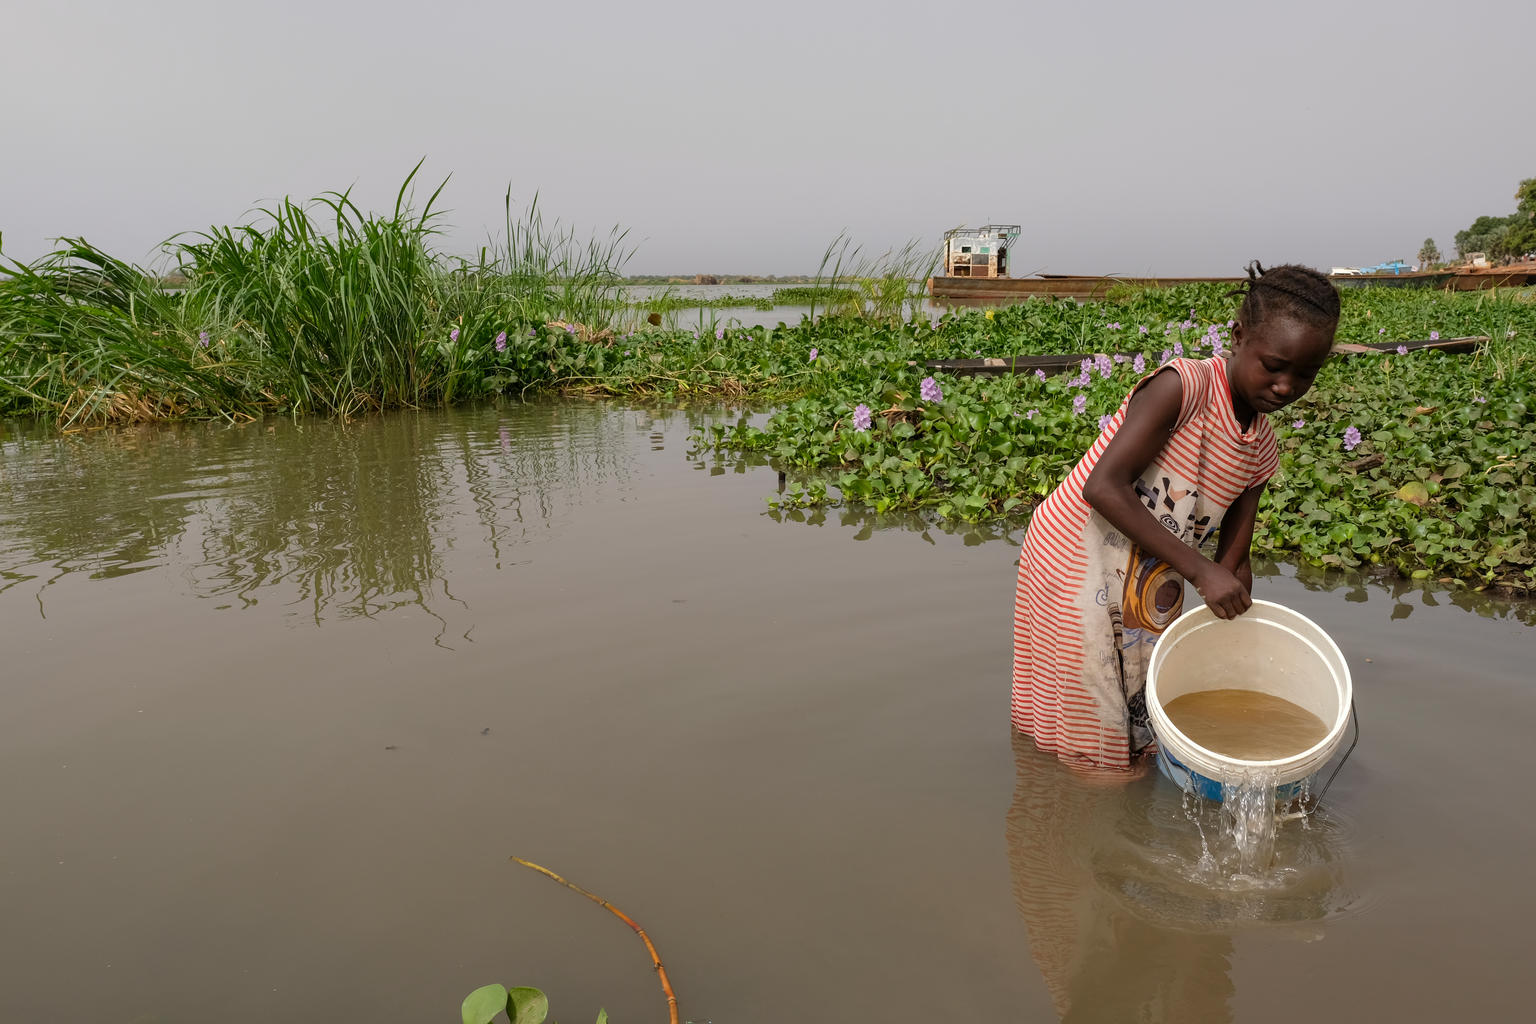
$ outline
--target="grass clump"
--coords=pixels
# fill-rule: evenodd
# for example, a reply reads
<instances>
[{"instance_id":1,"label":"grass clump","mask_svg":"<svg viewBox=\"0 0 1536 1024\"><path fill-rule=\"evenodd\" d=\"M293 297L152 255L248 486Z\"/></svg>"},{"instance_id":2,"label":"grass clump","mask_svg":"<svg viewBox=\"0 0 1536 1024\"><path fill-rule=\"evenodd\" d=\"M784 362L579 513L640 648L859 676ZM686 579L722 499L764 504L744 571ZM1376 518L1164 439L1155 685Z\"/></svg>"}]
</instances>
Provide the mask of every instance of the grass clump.
<instances>
[{"instance_id":1,"label":"grass clump","mask_svg":"<svg viewBox=\"0 0 1536 1024\"><path fill-rule=\"evenodd\" d=\"M184 283L167 289L159 275L115 259L77 238L29 266L12 262L0 272L0 412L53 415L66 426L186 417L241 418L272 412L350 416L364 411L450 402L538 384L588 362L577 348L610 335L626 309L618 273L629 256L622 233L584 243L557 224L546 227L536 200L517 216L508 191L506 233L471 260L449 258L434 249L441 184L418 212L411 207L411 186L420 165L404 181L389 215L366 214L346 192L328 192L305 204L288 199L260 210L258 222L176 237L164 247Z\"/></svg>"}]
</instances>

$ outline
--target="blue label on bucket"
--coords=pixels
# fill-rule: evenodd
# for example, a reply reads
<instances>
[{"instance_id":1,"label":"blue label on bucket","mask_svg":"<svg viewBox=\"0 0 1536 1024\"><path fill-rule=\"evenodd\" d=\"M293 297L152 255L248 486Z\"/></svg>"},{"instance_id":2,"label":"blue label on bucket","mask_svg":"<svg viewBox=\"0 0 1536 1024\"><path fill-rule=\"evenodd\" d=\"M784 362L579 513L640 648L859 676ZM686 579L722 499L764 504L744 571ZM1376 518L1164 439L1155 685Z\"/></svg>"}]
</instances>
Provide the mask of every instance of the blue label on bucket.
<instances>
[{"instance_id":1,"label":"blue label on bucket","mask_svg":"<svg viewBox=\"0 0 1536 1024\"><path fill-rule=\"evenodd\" d=\"M1165 749L1160 747L1156 756L1160 772L1184 791L1214 802L1223 802L1223 784L1192 770ZM1306 792L1311 779L1307 778L1275 787L1277 802L1292 800Z\"/></svg>"}]
</instances>

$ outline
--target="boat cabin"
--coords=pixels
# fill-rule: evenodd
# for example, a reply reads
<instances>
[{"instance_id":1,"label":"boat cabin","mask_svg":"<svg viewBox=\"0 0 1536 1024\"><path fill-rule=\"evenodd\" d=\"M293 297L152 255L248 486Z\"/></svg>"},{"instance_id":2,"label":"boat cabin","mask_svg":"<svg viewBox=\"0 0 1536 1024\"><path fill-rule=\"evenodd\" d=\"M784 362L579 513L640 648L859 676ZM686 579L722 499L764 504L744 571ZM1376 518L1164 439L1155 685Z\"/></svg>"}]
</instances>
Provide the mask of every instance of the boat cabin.
<instances>
[{"instance_id":1,"label":"boat cabin","mask_svg":"<svg viewBox=\"0 0 1536 1024\"><path fill-rule=\"evenodd\" d=\"M953 277L1008 277L1008 251L1022 230L1020 225L988 224L976 229L961 227L944 232L943 275Z\"/></svg>"}]
</instances>

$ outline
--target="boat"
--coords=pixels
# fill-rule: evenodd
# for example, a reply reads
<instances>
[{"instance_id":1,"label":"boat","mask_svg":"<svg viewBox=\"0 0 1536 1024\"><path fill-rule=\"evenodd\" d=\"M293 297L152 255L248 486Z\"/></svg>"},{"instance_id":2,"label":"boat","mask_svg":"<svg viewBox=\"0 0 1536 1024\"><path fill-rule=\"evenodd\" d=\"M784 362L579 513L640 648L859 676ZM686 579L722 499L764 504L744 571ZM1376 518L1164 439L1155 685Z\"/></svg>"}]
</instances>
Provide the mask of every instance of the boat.
<instances>
[{"instance_id":1,"label":"boat","mask_svg":"<svg viewBox=\"0 0 1536 1024\"><path fill-rule=\"evenodd\" d=\"M1386 287L1391 288L1432 288L1456 291L1476 291L1491 288L1536 286L1536 261L1526 261L1491 267L1484 261L1454 267L1429 270L1407 270L1385 269L1394 265L1355 269L1335 268L1328 278L1338 288Z\"/></svg>"}]
</instances>

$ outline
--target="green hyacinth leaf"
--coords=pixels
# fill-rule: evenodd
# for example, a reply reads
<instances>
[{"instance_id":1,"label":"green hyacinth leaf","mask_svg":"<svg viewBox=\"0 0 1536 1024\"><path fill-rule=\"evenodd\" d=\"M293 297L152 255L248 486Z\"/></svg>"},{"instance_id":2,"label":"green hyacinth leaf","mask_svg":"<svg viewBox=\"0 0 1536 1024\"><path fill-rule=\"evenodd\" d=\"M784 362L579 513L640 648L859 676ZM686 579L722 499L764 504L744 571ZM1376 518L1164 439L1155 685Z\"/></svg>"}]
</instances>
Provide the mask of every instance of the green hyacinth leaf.
<instances>
[{"instance_id":1,"label":"green hyacinth leaf","mask_svg":"<svg viewBox=\"0 0 1536 1024\"><path fill-rule=\"evenodd\" d=\"M507 1004L508 1015L512 1024L542 1024L548 1013L548 999L542 991L532 987L517 987L509 990Z\"/></svg>"},{"instance_id":2,"label":"green hyacinth leaf","mask_svg":"<svg viewBox=\"0 0 1536 1024\"><path fill-rule=\"evenodd\" d=\"M489 1024L497 1014L508 1008L508 990L500 984L490 984L474 990L464 1000L461 1007L461 1012L463 1024Z\"/></svg>"}]
</instances>

